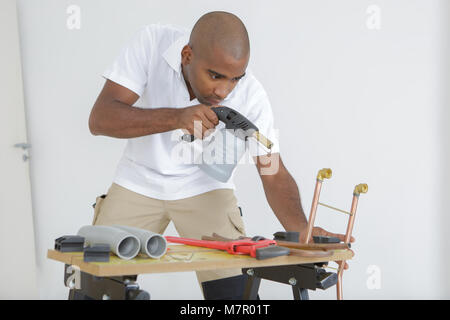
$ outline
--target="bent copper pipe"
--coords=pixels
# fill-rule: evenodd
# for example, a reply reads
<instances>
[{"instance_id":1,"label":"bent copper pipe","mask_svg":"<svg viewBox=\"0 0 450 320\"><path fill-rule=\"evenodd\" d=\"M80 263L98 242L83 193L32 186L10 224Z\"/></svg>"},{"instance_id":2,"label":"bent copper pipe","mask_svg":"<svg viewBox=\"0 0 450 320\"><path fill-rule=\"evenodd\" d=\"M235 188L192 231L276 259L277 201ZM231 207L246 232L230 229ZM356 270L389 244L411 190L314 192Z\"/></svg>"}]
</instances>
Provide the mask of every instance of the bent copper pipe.
<instances>
[{"instance_id":1,"label":"bent copper pipe","mask_svg":"<svg viewBox=\"0 0 450 320\"><path fill-rule=\"evenodd\" d=\"M302 244L286 241L280 241L276 240L276 245L282 247L290 249L290 255L296 256L316 258L323 258L332 256L335 252L329 249L349 249L345 244L330 244L333 245L329 248L324 246L327 244ZM201 238L202 240L217 241L232 241L236 239L232 239L223 237L215 233L211 236L202 236ZM243 239L246 237L241 237L238 239Z\"/></svg>"},{"instance_id":2,"label":"bent copper pipe","mask_svg":"<svg viewBox=\"0 0 450 320\"><path fill-rule=\"evenodd\" d=\"M341 243L317 243L303 244L296 242L284 241L280 240L276 240L277 245L289 248L307 250L321 250L325 251L332 250L336 250L349 249L351 244ZM232 241L237 239L234 239L223 237L215 233L211 236L207 236L205 235L201 237L202 240L221 241ZM247 237L241 237L238 239L242 239L246 238L251 239Z\"/></svg>"},{"instance_id":3,"label":"bent copper pipe","mask_svg":"<svg viewBox=\"0 0 450 320\"><path fill-rule=\"evenodd\" d=\"M313 250L307 250L291 248L281 246L279 247L287 248L290 250L289 255L296 256L314 258L324 258L332 256L334 253L334 251Z\"/></svg>"},{"instance_id":4,"label":"bent copper pipe","mask_svg":"<svg viewBox=\"0 0 450 320\"><path fill-rule=\"evenodd\" d=\"M292 248L307 250L321 250L325 251L332 250L343 250L348 249L350 248L350 244L346 243L312 243L304 244L286 241L277 240L276 239L277 245Z\"/></svg>"}]
</instances>

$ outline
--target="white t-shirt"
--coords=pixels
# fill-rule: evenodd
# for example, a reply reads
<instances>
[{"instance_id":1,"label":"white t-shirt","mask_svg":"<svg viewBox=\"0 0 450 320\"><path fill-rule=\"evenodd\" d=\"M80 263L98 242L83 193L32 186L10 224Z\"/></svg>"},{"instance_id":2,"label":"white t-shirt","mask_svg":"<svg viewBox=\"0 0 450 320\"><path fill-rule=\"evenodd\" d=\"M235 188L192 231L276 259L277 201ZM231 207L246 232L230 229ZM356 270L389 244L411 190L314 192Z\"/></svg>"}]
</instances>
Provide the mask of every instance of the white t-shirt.
<instances>
[{"instance_id":1,"label":"white t-shirt","mask_svg":"<svg viewBox=\"0 0 450 320\"><path fill-rule=\"evenodd\" d=\"M103 73L104 77L133 91L140 97L135 105L141 108L182 108L199 104L197 98L191 101L181 69L181 50L188 43L190 31L173 25L154 24L143 27L122 50L111 66ZM114 182L137 193L150 197L163 200L175 200L189 197L213 190L226 188L234 189L233 176L226 182L221 182L213 178L200 169L195 163L188 164L173 156L174 149L179 145L181 137L184 133L180 128L176 130L129 139L116 171ZM255 124L261 133L275 143L272 152L279 152L278 140L273 125L273 113L265 90L248 69L246 74L238 83L234 89L220 104L235 109ZM252 156L267 154L267 151L260 147L252 147L249 151Z\"/></svg>"}]
</instances>

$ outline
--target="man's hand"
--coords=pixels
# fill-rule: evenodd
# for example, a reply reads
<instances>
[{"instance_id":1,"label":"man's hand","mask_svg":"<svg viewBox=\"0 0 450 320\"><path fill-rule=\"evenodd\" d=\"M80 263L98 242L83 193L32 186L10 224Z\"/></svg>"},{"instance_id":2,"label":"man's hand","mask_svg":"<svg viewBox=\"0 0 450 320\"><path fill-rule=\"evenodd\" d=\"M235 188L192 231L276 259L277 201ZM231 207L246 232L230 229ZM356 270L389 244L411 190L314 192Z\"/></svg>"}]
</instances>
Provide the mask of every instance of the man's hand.
<instances>
[{"instance_id":1,"label":"man's hand","mask_svg":"<svg viewBox=\"0 0 450 320\"><path fill-rule=\"evenodd\" d=\"M203 138L209 135L214 128L219 124L219 120L215 112L211 110L211 107L201 104L197 105L180 109L177 115L177 127L190 134L195 136L197 138ZM194 130L194 121L201 122L201 127L195 128Z\"/></svg>"},{"instance_id":2,"label":"man's hand","mask_svg":"<svg viewBox=\"0 0 450 320\"><path fill-rule=\"evenodd\" d=\"M323 236L336 237L343 241L345 240L345 235L341 234L337 234L329 232L319 227L313 227L312 235L311 237L308 242L312 243L314 241L313 240L312 236ZM300 235L299 239L300 243L306 243L307 227L307 225L305 228L300 231ZM352 236L350 240L350 244L351 243L355 242L355 238ZM345 263L344 268L344 270L348 269L348 267L349 267L347 263ZM340 261L336 261L336 263L340 264ZM353 250L352 253L354 254Z\"/></svg>"}]
</instances>

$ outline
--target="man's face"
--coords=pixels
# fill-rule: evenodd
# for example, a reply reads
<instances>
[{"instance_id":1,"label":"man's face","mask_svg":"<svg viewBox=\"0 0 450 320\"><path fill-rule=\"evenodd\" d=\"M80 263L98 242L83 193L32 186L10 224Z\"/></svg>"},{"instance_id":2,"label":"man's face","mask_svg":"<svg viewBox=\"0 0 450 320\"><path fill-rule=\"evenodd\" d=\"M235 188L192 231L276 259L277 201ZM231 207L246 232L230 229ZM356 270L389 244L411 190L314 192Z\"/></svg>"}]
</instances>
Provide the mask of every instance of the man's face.
<instances>
[{"instance_id":1,"label":"man's face","mask_svg":"<svg viewBox=\"0 0 450 320\"><path fill-rule=\"evenodd\" d=\"M245 74L249 58L248 56L238 60L220 50L215 49L209 54L198 53L187 45L182 49L182 62L185 78L199 102L206 105L217 105L226 98Z\"/></svg>"}]
</instances>

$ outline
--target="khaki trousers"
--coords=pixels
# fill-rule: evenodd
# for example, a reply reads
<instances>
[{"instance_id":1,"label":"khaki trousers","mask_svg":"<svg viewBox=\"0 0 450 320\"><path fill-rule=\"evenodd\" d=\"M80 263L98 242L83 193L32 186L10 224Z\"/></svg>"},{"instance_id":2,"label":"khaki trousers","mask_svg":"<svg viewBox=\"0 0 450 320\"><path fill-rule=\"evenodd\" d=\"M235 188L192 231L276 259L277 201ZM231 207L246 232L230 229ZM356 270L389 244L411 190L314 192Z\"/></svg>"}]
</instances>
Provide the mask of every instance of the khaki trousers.
<instances>
[{"instance_id":1,"label":"khaki trousers","mask_svg":"<svg viewBox=\"0 0 450 320\"><path fill-rule=\"evenodd\" d=\"M178 200L161 200L148 197L129 190L117 184L113 183L109 189L106 198L97 197L94 213L93 225L114 225L114 224L131 226L149 230L156 233L163 234L170 221L173 221L175 228L181 237L200 239L204 235L210 235L214 232L222 236L230 238L237 238L245 235L244 225L233 189L218 189L195 196ZM242 274L241 269L221 269L196 272L199 283Z\"/></svg>"}]
</instances>

